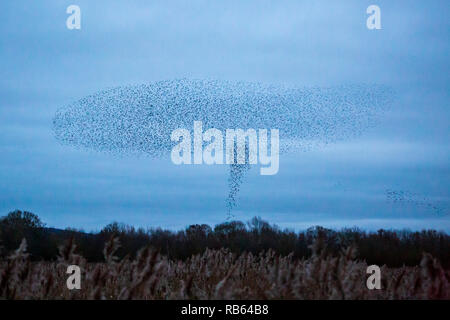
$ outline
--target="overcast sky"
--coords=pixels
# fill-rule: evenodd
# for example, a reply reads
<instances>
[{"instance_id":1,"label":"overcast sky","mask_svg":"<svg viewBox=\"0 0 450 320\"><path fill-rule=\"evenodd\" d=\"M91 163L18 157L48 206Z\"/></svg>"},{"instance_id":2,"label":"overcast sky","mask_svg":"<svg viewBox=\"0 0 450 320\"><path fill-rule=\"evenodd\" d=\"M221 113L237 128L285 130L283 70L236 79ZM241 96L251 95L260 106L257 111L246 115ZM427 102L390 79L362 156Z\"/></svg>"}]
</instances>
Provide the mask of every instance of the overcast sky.
<instances>
[{"instance_id":1,"label":"overcast sky","mask_svg":"<svg viewBox=\"0 0 450 320\"><path fill-rule=\"evenodd\" d=\"M156 160L146 157L126 156L118 157L59 145L52 132L52 119L57 109L105 88L179 78L204 78L284 84L305 87L363 83L388 85L396 91L396 101L377 125L356 138L280 157L280 172L274 176L260 176L257 168L253 168L245 179L234 214L236 219L245 220L257 215L283 227L302 229L318 224L328 227L358 226L365 229L390 228L434 228L450 231L449 179L450 175L449 77L450 1L440 1L260 1L196 1L1 1L0 3L0 216L16 209L33 211L52 227L75 227L95 231L114 220L138 226L157 226L176 229L195 223L215 224L226 220L227 166L174 166L169 158ZM366 8L374 3L381 7L381 30L368 30ZM81 30L68 30L66 9L71 3L81 7ZM391 202L386 195L387 190L404 191L404 201Z\"/></svg>"}]
</instances>

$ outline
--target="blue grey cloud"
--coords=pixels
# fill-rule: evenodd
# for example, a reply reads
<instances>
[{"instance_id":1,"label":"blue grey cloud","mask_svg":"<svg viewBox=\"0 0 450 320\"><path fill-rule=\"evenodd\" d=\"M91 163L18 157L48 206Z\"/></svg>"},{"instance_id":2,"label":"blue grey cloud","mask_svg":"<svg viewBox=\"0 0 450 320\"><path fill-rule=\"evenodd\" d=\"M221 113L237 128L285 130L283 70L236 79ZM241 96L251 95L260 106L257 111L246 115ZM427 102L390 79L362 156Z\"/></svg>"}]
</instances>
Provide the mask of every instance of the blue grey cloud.
<instances>
[{"instance_id":1,"label":"blue grey cloud","mask_svg":"<svg viewBox=\"0 0 450 320\"><path fill-rule=\"evenodd\" d=\"M66 8L72 1L5 1L1 3L0 38L0 213L18 208L35 211L50 225L60 227L72 226L95 230L114 219L137 225L157 225L176 228L192 223L217 223L226 219L224 199L227 191L227 169L223 167L176 167L167 159L156 160L143 157L115 157L59 145L52 131L52 119L57 109L103 89L178 78L209 78L233 81L250 81L293 86L332 86L344 84L383 84L394 88L397 94L396 103L374 127L359 137L337 144L326 145L281 158L279 175L262 179L251 169L243 184L235 214L239 220L257 215L286 227L302 228L315 223L338 227L344 226L412 228L433 227L450 230L449 215L437 215L423 207L406 204L395 205L386 201L385 189L405 190L422 196L449 211L449 162L449 39L448 1L376 1L382 11L382 30L368 31L365 25L367 1L239 1L96 1L78 0L82 13L82 30L72 32L65 27Z\"/></svg>"}]
</instances>

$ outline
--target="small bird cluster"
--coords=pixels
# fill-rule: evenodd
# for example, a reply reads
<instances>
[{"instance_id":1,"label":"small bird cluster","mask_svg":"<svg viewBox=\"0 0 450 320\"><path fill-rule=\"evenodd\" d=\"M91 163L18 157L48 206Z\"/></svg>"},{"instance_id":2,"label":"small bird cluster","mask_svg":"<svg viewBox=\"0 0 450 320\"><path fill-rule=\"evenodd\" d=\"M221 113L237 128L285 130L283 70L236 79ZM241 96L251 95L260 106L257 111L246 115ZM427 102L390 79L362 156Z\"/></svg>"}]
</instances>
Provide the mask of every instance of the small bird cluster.
<instances>
[{"instance_id":1,"label":"small bird cluster","mask_svg":"<svg viewBox=\"0 0 450 320\"><path fill-rule=\"evenodd\" d=\"M386 192L386 198L388 202L396 204L402 204L411 205L417 207L426 208L424 209L430 210L434 213L440 215L446 212L445 211L444 208L435 204L431 200L424 196L421 196L415 193L409 191L399 190L395 190L388 189Z\"/></svg>"}]
</instances>

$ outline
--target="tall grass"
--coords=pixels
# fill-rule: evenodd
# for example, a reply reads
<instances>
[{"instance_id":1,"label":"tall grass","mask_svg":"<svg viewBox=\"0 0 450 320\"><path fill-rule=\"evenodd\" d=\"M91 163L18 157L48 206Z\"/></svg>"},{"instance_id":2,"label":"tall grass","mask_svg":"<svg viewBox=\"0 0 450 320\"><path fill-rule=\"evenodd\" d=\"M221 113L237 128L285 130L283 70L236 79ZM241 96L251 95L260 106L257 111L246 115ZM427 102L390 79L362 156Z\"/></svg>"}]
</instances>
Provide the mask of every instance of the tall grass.
<instances>
[{"instance_id":1,"label":"tall grass","mask_svg":"<svg viewBox=\"0 0 450 320\"><path fill-rule=\"evenodd\" d=\"M27 244L24 239L18 249L7 258L0 261L0 298L5 299L450 299L450 270L445 270L437 260L427 253L423 254L420 264L412 267L390 268L381 265L382 290L368 290L366 286L367 272L367 263L357 259L357 248L351 245L337 254L331 254L320 238L311 246L312 254L309 258L297 259L291 254L283 256L269 250L255 254L249 253L235 254L226 249L212 250L208 249L200 254L193 255L184 260L172 260L160 254L157 250L147 247L140 249L134 260L127 257L118 260L116 253L121 245L116 237L111 237L103 249L104 262L90 263L76 253L76 244L72 239L59 248L58 260L51 262L30 262L27 252ZM81 290L68 290L66 286L66 267L73 264L80 266L82 271Z\"/></svg>"}]
</instances>

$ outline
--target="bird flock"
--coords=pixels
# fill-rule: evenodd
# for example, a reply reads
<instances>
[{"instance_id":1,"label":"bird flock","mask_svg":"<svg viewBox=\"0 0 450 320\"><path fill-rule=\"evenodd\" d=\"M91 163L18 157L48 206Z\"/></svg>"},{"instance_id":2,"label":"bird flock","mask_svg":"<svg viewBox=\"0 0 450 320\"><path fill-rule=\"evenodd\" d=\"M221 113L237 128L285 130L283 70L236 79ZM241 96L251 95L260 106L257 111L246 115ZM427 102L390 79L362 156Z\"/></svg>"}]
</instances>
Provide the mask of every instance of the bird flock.
<instances>
[{"instance_id":1,"label":"bird flock","mask_svg":"<svg viewBox=\"0 0 450 320\"><path fill-rule=\"evenodd\" d=\"M404 190L396 190L388 189L384 192L386 193L386 198L387 202L397 205L409 205L413 206L417 208L422 208L430 211L437 215L442 215L446 213L446 208L441 205L439 205L434 202L427 197L416 193Z\"/></svg>"},{"instance_id":2,"label":"bird flock","mask_svg":"<svg viewBox=\"0 0 450 320\"><path fill-rule=\"evenodd\" d=\"M58 110L53 120L53 128L57 140L63 144L104 152L142 154L152 157L163 157L170 153L174 143L170 139L171 131L180 128L192 128L193 121L202 121L204 128L215 128L221 130L239 128L244 129L278 129L280 134L280 152L303 150L315 144L330 143L360 135L363 131L376 123L376 119L388 108L392 101L393 93L390 88L379 85L346 85L331 87L321 87L303 88L270 85L259 83L224 81L220 80L200 80L181 79L154 82L149 84L117 87L92 94ZM236 205L237 197L245 173L249 170L248 164L230 164L229 191L227 199L227 207L230 212Z\"/></svg>"}]
</instances>

